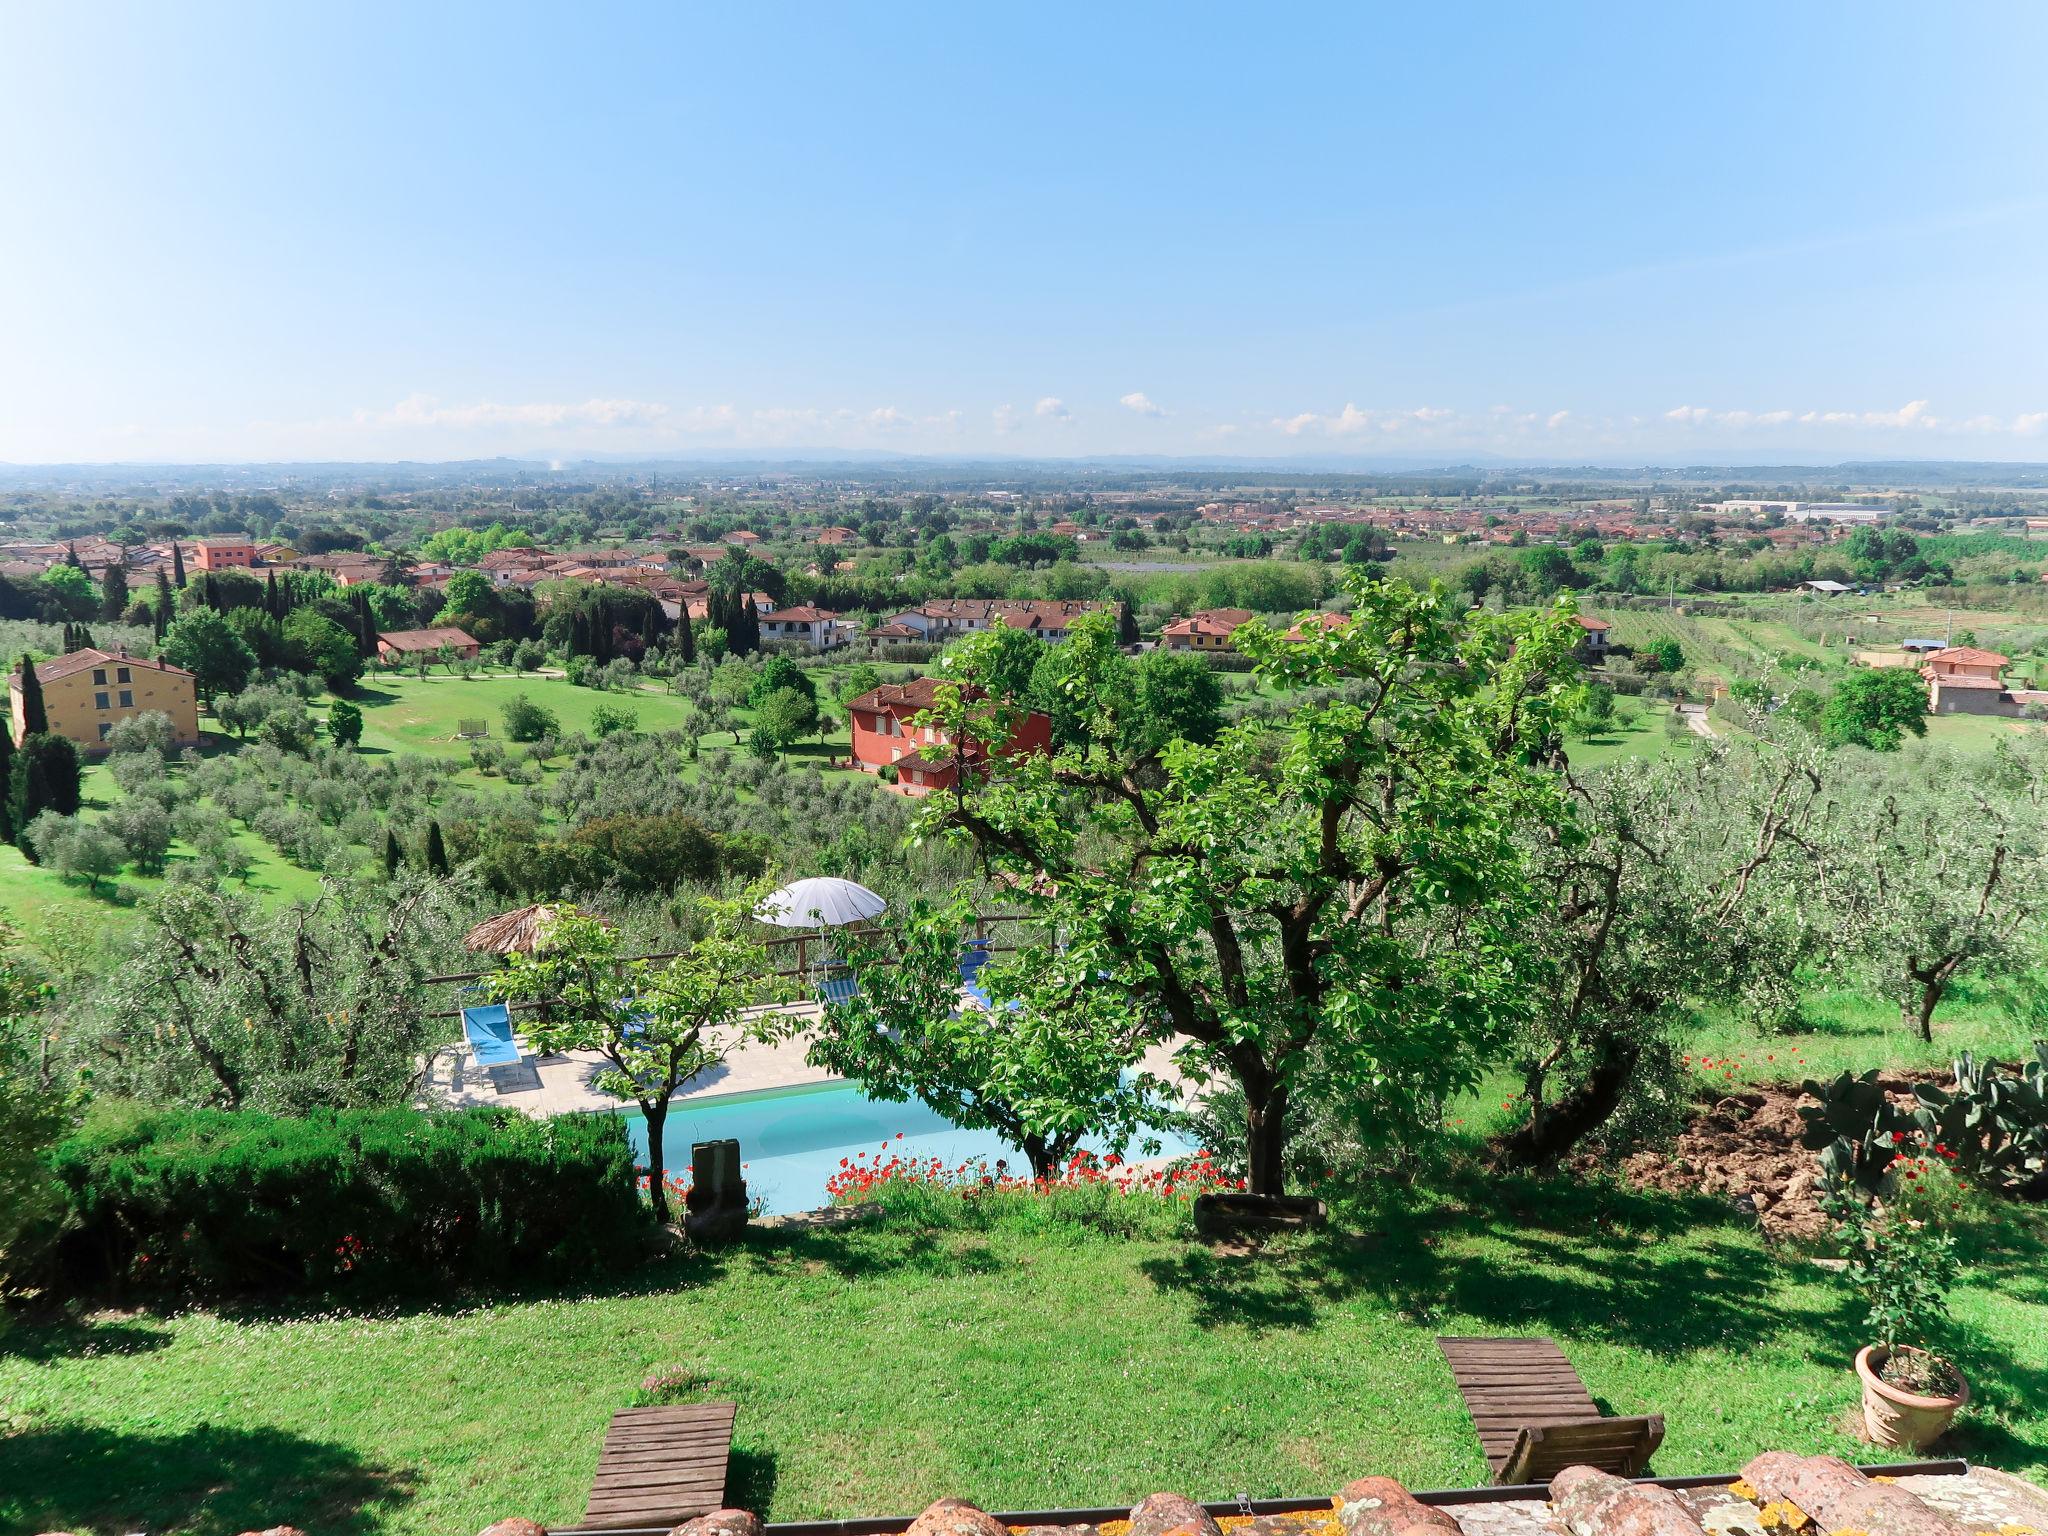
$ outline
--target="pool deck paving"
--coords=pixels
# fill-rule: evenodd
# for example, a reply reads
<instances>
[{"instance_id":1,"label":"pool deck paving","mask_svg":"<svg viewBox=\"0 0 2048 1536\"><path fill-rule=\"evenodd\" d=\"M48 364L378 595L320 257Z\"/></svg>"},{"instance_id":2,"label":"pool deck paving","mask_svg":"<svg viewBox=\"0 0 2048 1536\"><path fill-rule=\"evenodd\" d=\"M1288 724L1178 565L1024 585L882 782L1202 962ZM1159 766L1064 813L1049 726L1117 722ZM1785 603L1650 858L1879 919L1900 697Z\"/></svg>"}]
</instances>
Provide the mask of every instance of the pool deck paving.
<instances>
[{"instance_id":1,"label":"pool deck paving","mask_svg":"<svg viewBox=\"0 0 2048 1536\"><path fill-rule=\"evenodd\" d=\"M526 1057L516 1066L486 1068L475 1065L465 1046L444 1050L433 1059L421 1094L425 1103L446 1107L496 1106L512 1108L536 1118L583 1112L614 1112L624 1107L624 1102L595 1086L608 1064L595 1051L579 1051L538 1058ZM691 1080L671 1101L677 1105L743 1093L782 1090L844 1081L807 1061L811 1030L806 1027L772 1042L749 1041L736 1048L719 1065ZM1172 1058L1174 1043L1148 1050L1142 1066L1171 1084L1184 1081ZM821 1005L809 1001L774 1010L792 1019L813 1025L822 1017Z\"/></svg>"}]
</instances>

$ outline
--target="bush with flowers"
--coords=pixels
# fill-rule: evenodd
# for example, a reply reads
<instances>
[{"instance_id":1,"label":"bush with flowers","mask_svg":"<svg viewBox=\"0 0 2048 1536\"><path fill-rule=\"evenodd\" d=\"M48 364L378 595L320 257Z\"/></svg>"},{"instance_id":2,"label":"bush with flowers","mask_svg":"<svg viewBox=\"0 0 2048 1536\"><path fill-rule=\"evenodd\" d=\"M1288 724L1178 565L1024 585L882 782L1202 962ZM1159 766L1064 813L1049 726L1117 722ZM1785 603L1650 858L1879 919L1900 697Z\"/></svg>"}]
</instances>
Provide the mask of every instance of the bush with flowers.
<instances>
[{"instance_id":1,"label":"bush with flowers","mask_svg":"<svg viewBox=\"0 0 2048 1536\"><path fill-rule=\"evenodd\" d=\"M950 1163L941 1158L908 1156L889 1144L845 1158L826 1186L835 1204L870 1206L889 1224L921 1227L972 1226L1034 1229L1079 1226L1125 1235L1175 1236L1192 1230L1192 1202L1200 1194L1245 1188L1244 1181L1224 1173L1207 1151L1181 1159L1132 1165L1116 1154L1074 1153L1054 1176L1032 1178L1019 1160L976 1158Z\"/></svg>"},{"instance_id":2,"label":"bush with flowers","mask_svg":"<svg viewBox=\"0 0 2048 1536\"><path fill-rule=\"evenodd\" d=\"M1821 1204L1835 1224L1834 1236L1846 1262L1845 1274L1865 1304L1872 1342L1884 1350L1879 1374L1886 1383L1906 1391L1931 1396L1948 1396L1960 1388L1960 1374L1938 1348L1948 1317L1948 1295L1960 1275L1961 1264L1952 1225L1962 1206L1964 1187L1953 1172L1959 1154L1919 1133L1890 1133L1893 1154L1881 1193L1872 1196L1851 1178L1836 1175L1824 1179Z\"/></svg>"}]
</instances>

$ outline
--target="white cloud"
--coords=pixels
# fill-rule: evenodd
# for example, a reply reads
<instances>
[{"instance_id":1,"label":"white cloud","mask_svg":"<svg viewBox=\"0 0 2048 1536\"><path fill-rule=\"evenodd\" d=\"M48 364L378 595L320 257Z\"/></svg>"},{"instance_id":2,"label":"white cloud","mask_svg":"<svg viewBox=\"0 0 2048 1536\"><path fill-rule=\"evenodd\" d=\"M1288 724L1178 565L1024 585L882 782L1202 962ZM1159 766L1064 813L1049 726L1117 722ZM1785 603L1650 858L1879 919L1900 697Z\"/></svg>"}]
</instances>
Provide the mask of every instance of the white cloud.
<instances>
[{"instance_id":1,"label":"white cloud","mask_svg":"<svg viewBox=\"0 0 2048 1536\"><path fill-rule=\"evenodd\" d=\"M1120 397L1120 403L1137 414L1150 417L1164 417L1167 413L1164 408L1155 403L1143 391L1134 391Z\"/></svg>"},{"instance_id":2,"label":"white cloud","mask_svg":"<svg viewBox=\"0 0 2048 1536\"><path fill-rule=\"evenodd\" d=\"M1934 414L1928 400L1914 400L1896 409L1855 411L1810 409L1799 411L1780 409L1758 412L1745 409L1716 409L1687 405L1665 411L1664 420L1690 426L1708 426L1741 430L1748 427L1827 426L1885 430L1968 430L1972 423L1947 421Z\"/></svg>"},{"instance_id":3,"label":"white cloud","mask_svg":"<svg viewBox=\"0 0 2048 1536\"><path fill-rule=\"evenodd\" d=\"M991 413L992 424L999 435L1008 435L1016 431L1019 424L1019 415L1016 407L1008 402L995 408Z\"/></svg>"},{"instance_id":4,"label":"white cloud","mask_svg":"<svg viewBox=\"0 0 2048 1536\"><path fill-rule=\"evenodd\" d=\"M414 394L383 411L357 410L353 416L357 424L369 426L428 427L467 429L506 427L644 426L661 422L670 415L670 408L663 404L625 399L592 399L575 403L538 402L513 404L486 401L462 405L445 405L427 394Z\"/></svg>"},{"instance_id":5,"label":"white cloud","mask_svg":"<svg viewBox=\"0 0 2048 1536\"><path fill-rule=\"evenodd\" d=\"M1548 429L1554 431L1564 427L1571 417L1571 412L1567 409L1553 412L1546 420L1545 424Z\"/></svg>"},{"instance_id":6,"label":"white cloud","mask_svg":"<svg viewBox=\"0 0 2048 1536\"><path fill-rule=\"evenodd\" d=\"M1034 414L1039 417L1060 422L1072 422L1073 414L1066 404L1059 397L1047 396L1039 399L1034 408ZM1129 403L1129 396L1124 403Z\"/></svg>"}]
</instances>

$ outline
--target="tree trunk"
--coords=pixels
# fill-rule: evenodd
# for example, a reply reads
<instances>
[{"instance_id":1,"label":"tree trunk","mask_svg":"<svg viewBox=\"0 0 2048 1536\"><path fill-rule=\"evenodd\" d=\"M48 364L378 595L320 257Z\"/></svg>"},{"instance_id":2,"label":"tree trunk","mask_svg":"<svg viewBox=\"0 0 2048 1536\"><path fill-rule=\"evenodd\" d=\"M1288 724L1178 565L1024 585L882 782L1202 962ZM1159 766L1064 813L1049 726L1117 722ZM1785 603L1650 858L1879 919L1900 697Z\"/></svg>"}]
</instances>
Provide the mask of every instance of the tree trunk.
<instances>
[{"instance_id":1,"label":"tree trunk","mask_svg":"<svg viewBox=\"0 0 2048 1536\"><path fill-rule=\"evenodd\" d=\"M642 1106L647 1145L650 1205L655 1218L661 1225L667 1225L671 1218L665 1185L664 1138L667 1104L651 1105L643 1102Z\"/></svg>"},{"instance_id":2,"label":"tree trunk","mask_svg":"<svg viewBox=\"0 0 2048 1536\"><path fill-rule=\"evenodd\" d=\"M1924 1041L1932 1042L1932 1016L1945 994L1947 981L1944 966L1918 967L1908 962L1908 976L1917 988L1917 993L1904 999L1901 1006L1902 1022Z\"/></svg>"},{"instance_id":3,"label":"tree trunk","mask_svg":"<svg viewBox=\"0 0 2048 1536\"><path fill-rule=\"evenodd\" d=\"M1020 1138L1020 1144L1027 1158L1033 1180L1049 1180L1057 1176L1059 1165L1059 1156L1056 1150L1044 1137L1026 1132Z\"/></svg>"},{"instance_id":4,"label":"tree trunk","mask_svg":"<svg viewBox=\"0 0 2048 1536\"><path fill-rule=\"evenodd\" d=\"M1248 1155L1248 1187L1251 1194L1277 1196L1284 1193L1283 1159L1286 1129L1287 1089L1261 1082L1257 1089L1247 1081Z\"/></svg>"},{"instance_id":5,"label":"tree trunk","mask_svg":"<svg viewBox=\"0 0 2048 1536\"><path fill-rule=\"evenodd\" d=\"M1602 1042L1599 1055L1586 1081L1559 1100L1545 1113L1494 1144L1493 1159L1498 1165L1515 1168L1533 1168L1551 1163L1571 1150L1580 1140L1603 1124L1613 1113L1639 1061L1642 1049L1637 1042L1609 1037Z\"/></svg>"}]
</instances>

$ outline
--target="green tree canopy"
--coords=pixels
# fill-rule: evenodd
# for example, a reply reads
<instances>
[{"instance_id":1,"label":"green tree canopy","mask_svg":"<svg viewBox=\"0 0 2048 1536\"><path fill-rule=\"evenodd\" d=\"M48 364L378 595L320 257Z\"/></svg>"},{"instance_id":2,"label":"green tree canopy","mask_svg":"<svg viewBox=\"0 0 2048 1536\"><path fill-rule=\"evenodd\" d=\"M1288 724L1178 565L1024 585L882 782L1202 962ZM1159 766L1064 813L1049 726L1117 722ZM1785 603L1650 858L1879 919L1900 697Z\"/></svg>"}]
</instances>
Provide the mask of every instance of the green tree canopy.
<instances>
[{"instance_id":1,"label":"green tree canopy","mask_svg":"<svg viewBox=\"0 0 2048 1536\"><path fill-rule=\"evenodd\" d=\"M1832 745L1860 745L1876 751L1896 751L1904 735L1925 736L1929 687L1912 668L1867 668L1852 672L1838 684L1821 712L1821 735Z\"/></svg>"},{"instance_id":2,"label":"green tree canopy","mask_svg":"<svg viewBox=\"0 0 2048 1536\"><path fill-rule=\"evenodd\" d=\"M1343 623L1292 642L1258 626L1240 632L1237 643L1273 685L1315 691L1277 728L1253 721L1224 730L1212 745L1179 742L1152 752L1121 725L1131 706L1097 684L1113 669L1085 622L1059 650L1074 653L1058 680L1080 730L1055 757L1006 757L925 803L923 830L971 837L985 861L1063 938L1079 988L1100 990L1136 1009L1158 1041L1180 1039L1188 1066L1231 1079L1243 1094L1250 1187L1265 1194L1281 1191L1290 1099L1312 1059L1334 1091L1372 1096L1384 1115L1423 1119L1472 1082L1530 998L1525 975L1530 929L1542 907L1519 832L1564 817L1563 785L1552 767L1565 715L1577 695L1570 610L1515 616L1462 613L1445 588L1345 575L1355 608ZM941 688L935 722L993 747L1003 726L958 689ZM957 675L976 684L971 653Z\"/></svg>"},{"instance_id":3,"label":"green tree canopy","mask_svg":"<svg viewBox=\"0 0 2048 1536\"><path fill-rule=\"evenodd\" d=\"M161 649L162 658L193 673L200 698L210 701L219 694L234 693L244 687L257 664L256 655L220 614L200 607L182 615L167 627Z\"/></svg>"}]
</instances>

